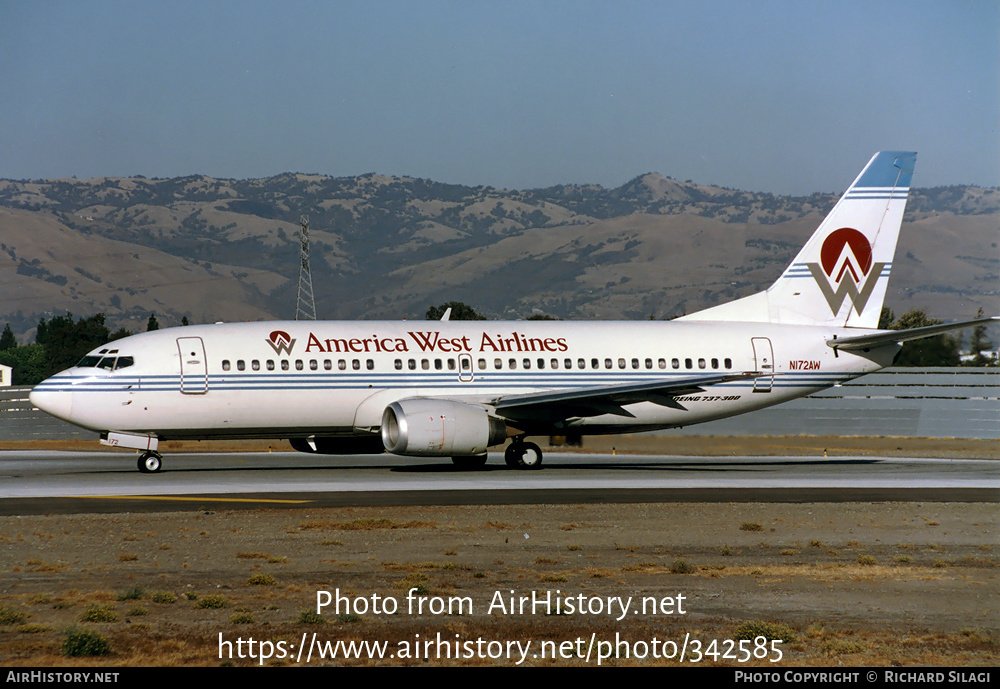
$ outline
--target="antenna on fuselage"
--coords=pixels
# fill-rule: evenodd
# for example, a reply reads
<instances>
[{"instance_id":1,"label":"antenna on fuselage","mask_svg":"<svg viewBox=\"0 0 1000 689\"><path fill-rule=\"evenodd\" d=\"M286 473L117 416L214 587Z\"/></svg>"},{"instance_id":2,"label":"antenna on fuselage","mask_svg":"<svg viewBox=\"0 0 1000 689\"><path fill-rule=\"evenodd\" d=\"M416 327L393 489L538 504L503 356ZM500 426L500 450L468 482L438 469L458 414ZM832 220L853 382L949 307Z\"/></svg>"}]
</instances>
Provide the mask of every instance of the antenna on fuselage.
<instances>
[{"instance_id":1,"label":"antenna on fuselage","mask_svg":"<svg viewBox=\"0 0 1000 689\"><path fill-rule=\"evenodd\" d=\"M306 216L300 216L300 271L298 289L297 304L295 320L316 320L316 314L309 258L309 242L308 231L309 221Z\"/></svg>"}]
</instances>

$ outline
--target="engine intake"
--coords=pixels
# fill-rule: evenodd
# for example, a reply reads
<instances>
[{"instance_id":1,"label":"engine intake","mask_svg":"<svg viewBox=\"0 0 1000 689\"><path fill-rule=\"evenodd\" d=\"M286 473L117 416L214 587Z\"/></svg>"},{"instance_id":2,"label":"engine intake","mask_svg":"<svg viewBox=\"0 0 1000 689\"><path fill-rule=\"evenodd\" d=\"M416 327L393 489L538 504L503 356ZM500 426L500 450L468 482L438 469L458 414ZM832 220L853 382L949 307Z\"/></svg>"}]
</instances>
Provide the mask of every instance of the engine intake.
<instances>
[{"instance_id":1,"label":"engine intake","mask_svg":"<svg viewBox=\"0 0 1000 689\"><path fill-rule=\"evenodd\" d=\"M483 408L465 403L421 398L413 398L393 402L386 407L382 417L381 436L385 449L395 454L414 456L463 456L484 454L489 446L501 444L507 439L507 429L504 421L491 415Z\"/></svg>"}]
</instances>

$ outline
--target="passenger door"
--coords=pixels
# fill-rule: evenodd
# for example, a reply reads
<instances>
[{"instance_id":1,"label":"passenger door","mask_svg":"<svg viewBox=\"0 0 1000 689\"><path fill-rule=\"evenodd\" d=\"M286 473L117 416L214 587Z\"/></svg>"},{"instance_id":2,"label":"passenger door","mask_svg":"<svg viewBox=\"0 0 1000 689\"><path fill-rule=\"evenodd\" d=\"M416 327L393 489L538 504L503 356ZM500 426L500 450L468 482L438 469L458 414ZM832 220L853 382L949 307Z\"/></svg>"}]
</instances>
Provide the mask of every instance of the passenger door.
<instances>
[{"instance_id":1,"label":"passenger door","mask_svg":"<svg viewBox=\"0 0 1000 689\"><path fill-rule=\"evenodd\" d=\"M753 393L768 393L772 391L774 373L773 352L771 342L767 337L754 337L752 343L755 360L755 369L757 373L762 374L754 380Z\"/></svg>"},{"instance_id":2,"label":"passenger door","mask_svg":"<svg viewBox=\"0 0 1000 689\"><path fill-rule=\"evenodd\" d=\"M203 341L200 337L183 337L177 339L177 343L180 357L180 366L181 372L180 391L185 394L203 394L207 392L208 382L207 363Z\"/></svg>"}]
</instances>

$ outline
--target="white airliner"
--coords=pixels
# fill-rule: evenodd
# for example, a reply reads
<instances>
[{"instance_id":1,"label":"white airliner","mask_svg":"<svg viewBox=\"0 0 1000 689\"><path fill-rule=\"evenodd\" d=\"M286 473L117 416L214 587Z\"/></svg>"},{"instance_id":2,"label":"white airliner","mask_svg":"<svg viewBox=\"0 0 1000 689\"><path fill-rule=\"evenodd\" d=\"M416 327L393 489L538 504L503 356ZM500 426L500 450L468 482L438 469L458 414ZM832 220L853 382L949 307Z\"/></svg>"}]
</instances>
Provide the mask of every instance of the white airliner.
<instances>
[{"instance_id":1,"label":"white airliner","mask_svg":"<svg viewBox=\"0 0 1000 689\"><path fill-rule=\"evenodd\" d=\"M297 321L217 324L157 330L117 340L89 353L79 364L40 383L29 395L34 405L52 415L99 433L103 444L143 450L137 465L142 472L160 471L159 442L173 439L282 438L299 451L335 454L388 452L410 456L450 457L460 466L476 467L486 463L487 449L511 440L504 457L511 467L536 468L542 463L541 449L525 437L552 434L610 434L673 428L741 414L801 397L890 365L904 341L996 319L984 319L903 331L880 331L877 327L915 161L914 152L881 152L875 155L777 281L768 290L668 322L455 321L351 322Z\"/></svg>"}]
</instances>

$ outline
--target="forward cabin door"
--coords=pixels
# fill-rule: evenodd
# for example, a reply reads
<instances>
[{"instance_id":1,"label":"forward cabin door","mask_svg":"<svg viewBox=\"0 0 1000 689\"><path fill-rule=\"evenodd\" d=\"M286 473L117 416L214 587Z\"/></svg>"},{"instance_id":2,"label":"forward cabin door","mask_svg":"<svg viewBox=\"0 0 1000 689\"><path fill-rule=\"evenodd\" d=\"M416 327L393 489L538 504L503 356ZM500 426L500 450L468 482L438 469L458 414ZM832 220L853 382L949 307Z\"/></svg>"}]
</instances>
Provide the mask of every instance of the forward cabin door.
<instances>
[{"instance_id":1,"label":"forward cabin door","mask_svg":"<svg viewBox=\"0 0 1000 689\"><path fill-rule=\"evenodd\" d=\"M770 339L765 337L754 337L752 343L755 360L755 369L757 373L762 374L754 380L753 393L768 393L772 391L774 372L773 352Z\"/></svg>"},{"instance_id":2,"label":"forward cabin door","mask_svg":"<svg viewBox=\"0 0 1000 689\"><path fill-rule=\"evenodd\" d=\"M180 385L181 392L185 394L206 394L208 386L208 380L207 363L203 341L200 337L183 337L177 339L177 343L180 357L181 378Z\"/></svg>"}]
</instances>

